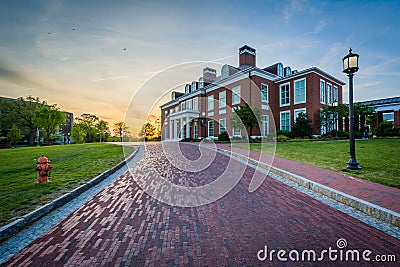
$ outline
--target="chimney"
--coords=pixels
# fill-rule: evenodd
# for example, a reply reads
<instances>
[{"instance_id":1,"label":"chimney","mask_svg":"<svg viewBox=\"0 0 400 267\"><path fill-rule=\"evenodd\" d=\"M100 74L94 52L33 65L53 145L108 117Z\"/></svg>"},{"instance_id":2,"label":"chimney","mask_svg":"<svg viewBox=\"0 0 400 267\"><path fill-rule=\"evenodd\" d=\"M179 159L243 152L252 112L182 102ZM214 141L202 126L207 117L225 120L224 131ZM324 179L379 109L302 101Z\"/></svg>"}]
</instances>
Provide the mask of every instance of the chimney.
<instances>
[{"instance_id":1,"label":"chimney","mask_svg":"<svg viewBox=\"0 0 400 267\"><path fill-rule=\"evenodd\" d=\"M203 76L205 79L209 79L214 80L216 79L216 70L212 68L208 67L207 67L203 69Z\"/></svg>"},{"instance_id":2,"label":"chimney","mask_svg":"<svg viewBox=\"0 0 400 267\"><path fill-rule=\"evenodd\" d=\"M253 48L247 45L242 46L244 47L239 48L239 66L240 68L243 64L244 65L256 66L256 50Z\"/></svg>"}]
</instances>

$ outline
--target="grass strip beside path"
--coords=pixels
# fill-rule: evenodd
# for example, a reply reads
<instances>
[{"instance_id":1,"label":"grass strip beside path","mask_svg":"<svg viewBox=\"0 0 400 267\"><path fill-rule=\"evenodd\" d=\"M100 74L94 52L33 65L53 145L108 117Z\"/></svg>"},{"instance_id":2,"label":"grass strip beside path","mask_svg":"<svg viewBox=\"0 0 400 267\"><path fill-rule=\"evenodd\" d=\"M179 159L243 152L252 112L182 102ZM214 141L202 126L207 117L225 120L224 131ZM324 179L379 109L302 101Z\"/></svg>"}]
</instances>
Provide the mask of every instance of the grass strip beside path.
<instances>
[{"instance_id":1,"label":"grass strip beside path","mask_svg":"<svg viewBox=\"0 0 400 267\"><path fill-rule=\"evenodd\" d=\"M400 170L399 166L400 152L400 139L371 139L367 140L356 140L356 157L362 168L361 170L351 171L345 169L346 164L349 159L349 141L333 141L311 142L278 142L276 146L276 151L275 156L316 166L333 171L345 173L352 176L397 188L400 188ZM261 148L261 144L251 144L249 149L260 152ZM247 146L237 145L233 146L244 148Z\"/></svg>"},{"instance_id":2,"label":"grass strip beside path","mask_svg":"<svg viewBox=\"0 0 400 267\"><path fill-rule=\"evenodd\" d=\"M33 147L27 147L12 149L0 149L0 227L22 216L85 183L96 176L116 165L124 159L123 149L135 151L133 147L125 147L107 144L85 144L81 145L68 145ZM49 183L36 184L37 171L35 171L36 165L36 159L43 154L48 157L53 167L50 173Z\"/></svg>"}]
</instances>

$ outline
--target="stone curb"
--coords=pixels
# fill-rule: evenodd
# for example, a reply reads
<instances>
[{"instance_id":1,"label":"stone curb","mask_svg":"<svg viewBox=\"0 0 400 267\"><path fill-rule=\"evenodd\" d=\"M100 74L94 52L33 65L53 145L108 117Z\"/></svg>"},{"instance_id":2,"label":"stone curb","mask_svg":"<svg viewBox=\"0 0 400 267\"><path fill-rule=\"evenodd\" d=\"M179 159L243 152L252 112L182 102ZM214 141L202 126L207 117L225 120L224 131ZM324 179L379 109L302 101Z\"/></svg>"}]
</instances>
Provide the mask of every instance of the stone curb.
<instances>
[{"instance_id":1,"label":"stone curb","mask_svg":"<svg viewBox=\"0 0 400 267\"><path fill-rule=\"evenodd\" d=\"M46 215L70 201L84 192L90 188L98 184L102 181L121 168L136 155L140 148L138 148L126 159L122 161L115 166L90 180L89 181L68 193L63 195L49 203L10 223L0 228L0 243L9 238L41 218Z\"/></svg>"},{"instance_id":2,"label":"stone curb","mask_svg":"<svg viewBox=\"0 0 400 267\"><path fill-rule=\"evenodd\" d=\"M360 211L381 221L391 224L396 227L400 227L400 213L388 209L366 201L323 185L303 177L278 168L237 153L222 149L216 148L221 153L228 156L249 162L255 166L271 172L287 180L291 181L311 190L328 197L334 200Z\"/></svg>"}]
</instances>

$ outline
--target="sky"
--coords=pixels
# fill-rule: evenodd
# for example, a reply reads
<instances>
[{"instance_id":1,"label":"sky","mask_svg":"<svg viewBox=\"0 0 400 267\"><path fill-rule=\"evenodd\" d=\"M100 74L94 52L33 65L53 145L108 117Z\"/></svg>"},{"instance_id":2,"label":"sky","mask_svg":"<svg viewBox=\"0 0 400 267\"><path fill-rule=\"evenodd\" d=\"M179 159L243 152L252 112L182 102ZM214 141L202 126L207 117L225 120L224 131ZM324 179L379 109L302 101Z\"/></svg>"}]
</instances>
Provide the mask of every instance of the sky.
<instances>
[{"instance_id":1,"label":"sky","mask_svg":"<svg viewBox=\"0 0 400 267\"><path fill-rule=\"evenodd\" d=\"M33 95L52 104L56 103L62 110L72 112L76 116L86 113L94 114L110 123L123 120L133 98L144 85L162 71L174 66L191 62L205 61L220 64L238 65L238 48L246 44L256 48L258 67L265 67L280 62L294 69L300 70L315 66L348 83L348 78L342 71L342 59L348 52L350 46L360 57L359 69L354 78L354 100L359 101L399 96L400 64L400 1L307 1L303 0L281 1L159 1L76 1L72 0L26 1L2 0L0 11L0 96L15 97ZM202 75L200 66L186 82L196 80ZM343 89L344 100L348 101L348 88L346 84ZM142 94L142 102L146 102L146 94ZM160 89L168 93L172 88Z\"/></svg>"}]
</instances>

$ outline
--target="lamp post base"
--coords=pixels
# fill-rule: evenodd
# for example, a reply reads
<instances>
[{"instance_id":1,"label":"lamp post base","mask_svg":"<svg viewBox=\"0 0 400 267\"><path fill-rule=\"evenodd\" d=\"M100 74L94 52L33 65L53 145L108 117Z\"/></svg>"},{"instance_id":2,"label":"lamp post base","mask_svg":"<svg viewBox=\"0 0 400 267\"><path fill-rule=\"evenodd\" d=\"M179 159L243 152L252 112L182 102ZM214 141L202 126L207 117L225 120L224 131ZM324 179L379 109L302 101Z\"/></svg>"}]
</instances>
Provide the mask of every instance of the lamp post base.
<instances>
[{"instance_id":1,"label":"lamp post base","mask_svg":"<svg viewBox=\"0 0 400 267\"><path fill-rule=\"evenodd\" d=\"M359 162L358 162L354 159L350 159L347 163L346 169L353 170L357 170L361 169L361 166L359 166Z\"/></svg>"}]
</instances>

